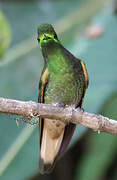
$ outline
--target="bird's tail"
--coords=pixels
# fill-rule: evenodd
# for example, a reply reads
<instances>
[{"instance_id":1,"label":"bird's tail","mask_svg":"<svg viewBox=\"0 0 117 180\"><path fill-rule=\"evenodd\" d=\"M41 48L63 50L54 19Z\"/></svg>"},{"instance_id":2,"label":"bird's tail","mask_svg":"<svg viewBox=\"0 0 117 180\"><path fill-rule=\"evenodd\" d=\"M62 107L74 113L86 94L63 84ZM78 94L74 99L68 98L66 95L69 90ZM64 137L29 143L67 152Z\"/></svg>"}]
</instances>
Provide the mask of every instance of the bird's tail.
<instances>
[{"instance_id":1,"label":"bird's tail","mask_svg":"<svg viewBox=\"0 0 117 180\"><path fill-rule=\"evenodd\" d=\"M53 169L55 160L59 152L63 138L64 134L64 127L60 134L58 135L60 136L56 136L54 135L58 132L52 132L50 131L54 131L54 127L52 127L53 126L55 126L50 123L53 121L51 120L46 120L45 118L44 123L43 132L42 136L40 152L40 158L39 163L40 173L42 174L46 173L50 173L52 170ZM47 127L51 124L51 129L48 128L50 127ZM48 123L49 121L49 125Z\"/></svg>"}]
</instances>

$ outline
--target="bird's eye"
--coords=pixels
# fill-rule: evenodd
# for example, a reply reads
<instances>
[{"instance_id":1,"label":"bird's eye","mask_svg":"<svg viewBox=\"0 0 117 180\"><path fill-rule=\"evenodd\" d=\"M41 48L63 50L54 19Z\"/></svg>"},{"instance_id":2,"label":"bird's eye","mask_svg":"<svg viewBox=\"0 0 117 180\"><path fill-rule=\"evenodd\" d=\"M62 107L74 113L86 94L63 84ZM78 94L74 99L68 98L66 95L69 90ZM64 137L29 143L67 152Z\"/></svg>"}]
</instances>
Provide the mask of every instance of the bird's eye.
<instances>
[{"instance_id":1,"label":"bird's eye","mask_svg":"<svg viewBox=\"0 0 117 180\"><path fill-rule=\"evenodd\" d=\"M40 42L40 38L37 38L38 42Z\"/></svg>"},{"instance_id":2,"label":"bird's eye","mask_svg":"<svg viewBox=\"0 0 117 180\"><path fill-rule=\"evenodd\" d=\"M44 36L45 39L47 37L45 33Z\"/></svg>"},{"instance_id":3,"label":"bird's eye","mask_svg":"<svg viewBox=\"0 0 117 180\"><path fill-rule=\"evenodd\" d=\"M57 39L57 35L55 33L54 35L54 39Z\"/></svg>"}]
</instances>

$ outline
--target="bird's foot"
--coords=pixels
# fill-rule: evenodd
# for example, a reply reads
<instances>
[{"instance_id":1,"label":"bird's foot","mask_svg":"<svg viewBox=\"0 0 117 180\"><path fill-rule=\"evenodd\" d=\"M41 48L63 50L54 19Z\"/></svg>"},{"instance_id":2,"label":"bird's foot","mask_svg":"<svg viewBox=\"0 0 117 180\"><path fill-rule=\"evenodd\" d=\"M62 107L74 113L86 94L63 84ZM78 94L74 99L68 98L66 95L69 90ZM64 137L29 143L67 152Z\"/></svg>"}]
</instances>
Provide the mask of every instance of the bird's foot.
<instances>
[{"instance_id":1,"label":"bird's foot","mask_svg":"<svg viewBox=\"0 0 117 180\"><path fill-rule=\"evenodd\" d=\"M63 103L54 103L51 105L58 107L66 108L65 107L67 106Z\"/></svg>"},{"instance_id":2,"label":"bird's foot","mask_svg":"<svg viewBox=\"0 0 117 180\"><path fill-rule=\"evenodd\" d=\"M84 112L84 109L81 107L77 107L76 110L80 112Z\"/></svg>"}]
</instances>

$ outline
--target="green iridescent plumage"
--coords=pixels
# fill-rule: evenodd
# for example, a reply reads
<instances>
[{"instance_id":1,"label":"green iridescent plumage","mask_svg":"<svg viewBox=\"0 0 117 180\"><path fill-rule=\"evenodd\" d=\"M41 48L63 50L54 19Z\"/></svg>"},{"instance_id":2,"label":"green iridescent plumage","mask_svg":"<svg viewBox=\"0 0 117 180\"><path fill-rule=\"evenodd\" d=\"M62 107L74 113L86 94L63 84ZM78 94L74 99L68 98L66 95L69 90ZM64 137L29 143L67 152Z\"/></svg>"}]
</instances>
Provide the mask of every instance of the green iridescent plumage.
<instances>
[{"instance_id":1,"label":"green iridescent plumage","mask_svg":"<svg viewBox=\"0 0 117 180\"><path fill-rule=\"evenodd\" d=\"M86 89L88 86L88 75L84 63L80 60L75 57L68 51L62 46L52 26L48 24L44 24L39 27L38 32L38 38L44 59L45 64L40 81L39 90L40 88L39 97L39 102L43 103L52 104L66 105L70 105L76 108L81 107L85 93ZM51 166L53 166L55 160L58 155L65 150L71 138L75 128L75 125L72 124L66 125L59 122L59 126L55 125L51 120L41 120L40 129L40 139L41 155L40 166L42 173L51 171ZM52 156L56 157L50 157L50 161L47 154L45 151L49 151L48 150L45 145L43 141L48 141L50 137L50 143L49 145L50 149L54 147L53 143L55 138L58 143L58 149ZM50 151L48 154L52 153ZM43 150L45 153L44 155Z\"/></svg>"}]
</instances>

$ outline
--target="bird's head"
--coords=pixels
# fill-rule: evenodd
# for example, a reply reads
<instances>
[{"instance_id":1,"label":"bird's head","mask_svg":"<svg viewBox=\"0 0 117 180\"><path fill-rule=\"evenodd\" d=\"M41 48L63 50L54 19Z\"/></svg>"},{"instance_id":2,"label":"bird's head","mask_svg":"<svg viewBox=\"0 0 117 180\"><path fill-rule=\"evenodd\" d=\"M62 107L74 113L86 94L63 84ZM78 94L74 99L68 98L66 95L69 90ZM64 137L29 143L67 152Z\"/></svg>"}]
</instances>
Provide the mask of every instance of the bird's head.
<instances>
[{"instance_id":1,"label":"bird's head","mask_svg":"<svg viewBox=\"0 0 117 180\"><path fill-rule=\"evenodd\" d=\"M43 24L39 26L41 27L38 28L38 39L37 37L38 43L39 41L41 45L42 41L44 43L51 41L59 42L57 35L53 27L51 26L53 25L47 24Z\"/></svg>"}]
</instances>

